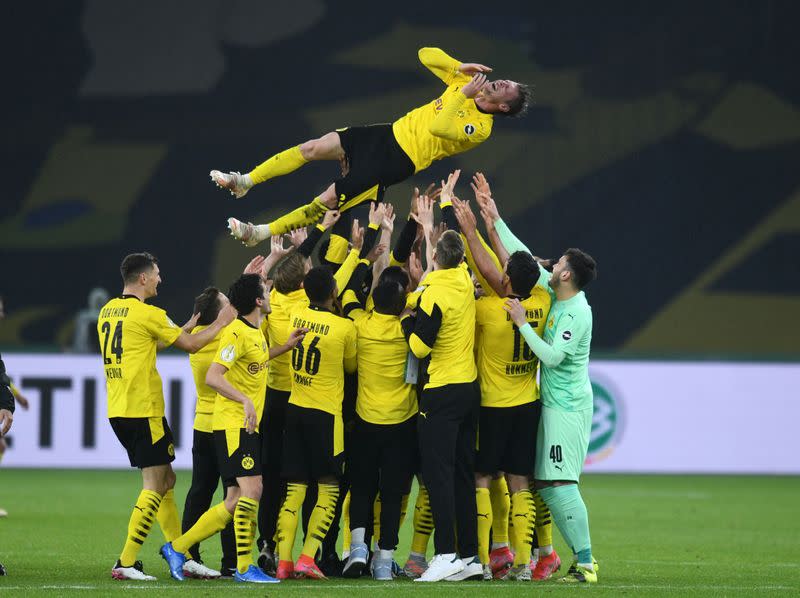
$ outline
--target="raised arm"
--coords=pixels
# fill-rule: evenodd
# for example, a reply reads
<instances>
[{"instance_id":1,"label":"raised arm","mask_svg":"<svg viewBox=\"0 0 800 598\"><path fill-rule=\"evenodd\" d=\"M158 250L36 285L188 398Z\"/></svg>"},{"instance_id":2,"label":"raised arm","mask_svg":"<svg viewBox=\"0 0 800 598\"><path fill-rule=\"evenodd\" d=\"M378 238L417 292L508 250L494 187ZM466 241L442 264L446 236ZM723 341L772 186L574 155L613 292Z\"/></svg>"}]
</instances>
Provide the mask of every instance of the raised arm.
<instances>
[{"instance_id":1,"label":"raised arm","mask_svg":"<svg viewBox=\"0 0 800 598\"><path fill-rule=\"evenodd\" d=\"M503 283L503 275L502 270L496 258L485 245L478 232L475 216L469 206L469 202L463 202L454 196L452 201L455 214L461 229L462 235L466 240L468 250L467 255L468 263L475 273L481 284L487 291L491 290L498 296L505 296L505 289Z\"/></svg>"},{"instance_id":2,"label":"raised arm","mask_svg":"<svg viewBox=\"0 0 800 598\"><path fill-rule=\"evenodd\" d=\"M222 308L214 322L203 330L195 334L189 334L182 331L172 345L189 353L195 353L211 342L224 327L231 323L237 314L235 308L230 304Z\"/></svg>"},{"instance_id":3,"label":"raised arm","mask_svg":"<svg viewBox=\"0 0 800 598\"><path fill-rule=\"evenodd\" d=\"M544 366L551 368L558 366L566 356L566 352L552 346L538 336L529 323L527 322L525 310L518 299L508 299L504 307L518 328L525 341Z\"/></svg>"}]
</instances>

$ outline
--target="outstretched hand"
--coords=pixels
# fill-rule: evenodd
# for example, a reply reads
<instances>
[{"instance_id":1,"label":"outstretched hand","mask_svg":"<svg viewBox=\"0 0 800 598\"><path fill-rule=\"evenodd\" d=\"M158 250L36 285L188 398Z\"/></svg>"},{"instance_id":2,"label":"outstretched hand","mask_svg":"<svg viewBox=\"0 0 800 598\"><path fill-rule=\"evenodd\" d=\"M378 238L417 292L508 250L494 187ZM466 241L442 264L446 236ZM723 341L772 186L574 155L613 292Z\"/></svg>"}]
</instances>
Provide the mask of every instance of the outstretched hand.
<instances>
[{"instance_id":1,"label":"outstretched hand","mask_svg":"<svg viewBox=\"0 0 800 598\"><path fill-rule=\"evenodd\" d=\"M495 221L499 220L500 216L496 204L491 196L479 191L476 191L475 196L478 204L480 208L481 214L488 226L493 226Z\"/></svg>"},{"instance_id":2,"label":"outstretched hand","mask_svg":"<svg viewBox=\"0 0 800 598\"><path fill-rule=\"evenodd\" d=\"M468 201L462 201L454 196L452 199L452 203L459 226L462 232L466 235L472 235L477 229L477 223L476 218L471 209Z\"/></svg>"},{"instance_id":3,"label":"outstretched hand","mask_svg":"<svg viewBox=\"0 0 800 598\"><path fill-rule=\"evenodd\" d=\"M326 229L328 229L339 220L341 213L337 210L329 210L325 212L322 221L322 226Z\"/></svg>"},{"instance_id":4,"label":"outstretched hand","mask_svg":"<svg viewBox=\"0 0 800 598\"><path fill-rule=\"evenodd\" d=\"M353 219L352 223L351 232L351 248L360 251L363 245L364 237L364 228L359 226L359 222L358 219Z\"/></svg>"},{"instance_id":5,"label":"outstretched hand","mask_svg":"<svg viewBox=\"0 0 800 598\"><path fill-rule=\"evenodd\" d=\"M454 188L460 176L460 169L457 169L448 175L447 181L442 181L439 199L441 204L452 200Z\"/></svg>"}]
</instances>

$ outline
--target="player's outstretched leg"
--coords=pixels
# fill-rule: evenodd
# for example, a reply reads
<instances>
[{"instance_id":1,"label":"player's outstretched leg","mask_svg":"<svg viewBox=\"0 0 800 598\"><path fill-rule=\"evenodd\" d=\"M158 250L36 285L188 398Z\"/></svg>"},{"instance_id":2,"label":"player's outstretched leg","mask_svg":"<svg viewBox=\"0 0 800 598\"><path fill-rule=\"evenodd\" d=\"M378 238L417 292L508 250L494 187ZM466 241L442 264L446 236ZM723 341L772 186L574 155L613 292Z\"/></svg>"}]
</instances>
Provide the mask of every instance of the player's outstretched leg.
<instances>
[{"instance_id":1,"label":"player's outstretched leg","mask_svg":"<svg viewBox=\"0 0 800 598\"><path fill-rule=\"evenodd\" d=\"M211 179L221 188L229 190L234 197L241 198L255 185L275 177L291 173L311 160L342 160L344 152L341 146L340 138L337 132L331 132L317 139L312 139L300 145L292 147L270 157L250 172L243 175L238 172L225 173L218 170L211 170L210 175Z\"/></svg>"},{"instance_id":2,"label":"player's outstretched leg","mask_svg":"<svg viewBox=\"0 0 800 598\"><path fill-rule=\"evenodd\" d=\"M228 226L231 236L240 241L247 247L252 247L272 236L287 233L292 230L316 222L327 210L336 208L335 186L331 184L327 190L310 203L300 207L268 224L255 225L251 223L246 223L234 218L228 218Z\"/></svg>"}]
</instances>

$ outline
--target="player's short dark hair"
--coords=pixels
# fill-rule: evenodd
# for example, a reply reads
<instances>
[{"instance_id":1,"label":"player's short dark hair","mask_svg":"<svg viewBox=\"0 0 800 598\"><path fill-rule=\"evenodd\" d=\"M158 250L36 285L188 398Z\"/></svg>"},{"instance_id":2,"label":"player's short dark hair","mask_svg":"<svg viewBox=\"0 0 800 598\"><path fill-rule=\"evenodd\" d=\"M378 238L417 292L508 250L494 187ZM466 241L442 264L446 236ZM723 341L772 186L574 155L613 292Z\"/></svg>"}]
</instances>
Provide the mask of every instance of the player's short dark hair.
<instances>
[{"instance_id":1,"label":"player's short dark hair","mask_svg":"<svg viewBox=\"0 0 800 598\"><path fill-rule=\"evenodd\" d=\"M303 287L310 302L319 304L328 301L332 296L336 287L336 283L333 275L330 269L325 266L318 266L311 269L305 276L303 283Z\"/></svg>"},{"instance_id":2,"label":"player's short dark hair","mask_svg":"<svg viewBox=\"0 0 800 598\"><path fill-rule=\"evenodd\" d=\"M228 297L231 303L241 316L248 314L255 309L257 299L263 297L264 288L262 280L258 274L242 274L230 287L228 291Z\"/></svg>"},{"instance_id":3,"label":"player's short dark hair","mask_svg":"<svg viewBox=\"0 0 800 598\"><path fill-rule=\"evenodd\" d=\"M382 314L393 315L399 315L403 310L406 304L406 298L405 287L401 286L397 281L390 279L379 283L374 289L372 294L375 311Z\"/></svg>"},{"instance_id":4,"label":"player's short dark hair","mask_svg":"<svg viewBox=\"0 0 800 598\"><path fill-rule=\"evenodd\" d=\"M410 282L409 274L400 266L389 266L384 269L379 278L378 284L388 281L393 281L401 285L403 289L407 288Z\"/></svg>"},{"instance_id":5,"label":"player's short dark hair","mask_svg":"<svg viewBox=\"0 0 800 598\"><path fill-rule=\"evenodd\" d=\"M595 260L588 254L577 248L568 248L564 254L567 258L567 262L572 273L574 282L578 289L582 289L589 283L597 277L597 269Z\"/></svg>"},{"instance_id":6,"label":"player's short dark hair","mask_svg":"<svg viewBox=\"0 0 800 598\"><path fill-rule=\"evenodd\" d=\"M199 325L209 325L214 322L220 311L220 304L219 299L220 291L215 287L207 287L202 293L195 298L193 310L193 314L200 314L197 323Z\"/></svg>"},{"instance_id":7,"label":"player's short dark hair","mask_svg":"<svg viewBox=\"0 0 800 598\"><path fill-rule=\"evenodd\" d=\"M533 90L529 85L518 83L518 94L514 99L508 102L509 110L499 114L510 117L520 117L525 115L533 101Z\"/></svg>"},{"instance_id":8,"label":"player's short dark hair","mask_svg":"<svg viewBox=\"0 0 800 598\"><path fill-rule=\"evenodd\" d=\"M303 255L296 251L292 252L280 259L272 271L272 278L274 287L278 293L287 294L301 288L305 274L305 265L306 259Z\"/></svg>"},{"instance_id":9,"label":"player's short dark hair","mask_svg":"<svg viewBox=\"0 0 800 598\"><path fill-rule=\"evenodd\" d=\"M141 252L127 255L123 260L120 266L120 272L125 284L135 282L139 275L152 269L158 262L157 258L148 252Z\"/></svg>"},{"instance_id":10,"label":"player's short dark hair","mask_svg":"<svg viewBox=\"0 0 800 598\"><path fill-rule=\"evenodd\" d=\"M509 258L506 265L506 273L510 281L513 293L520 296L528 296L538 280L540 273L539 265L530 253L523 251L515 251Z\"/></svg>"},{"instance_id":11,"label":"player's short dark hair","mask_svg":"<svg viewBox=\"0 0 800 598\"><path fill-rule=\"evenodd\" d=\"M452 230L446 230L440 237L437 243L435 260L444 269L456 267L462 262L464 255L464 247L463 242L459 234Z\"/></svg>"}]
</instances>

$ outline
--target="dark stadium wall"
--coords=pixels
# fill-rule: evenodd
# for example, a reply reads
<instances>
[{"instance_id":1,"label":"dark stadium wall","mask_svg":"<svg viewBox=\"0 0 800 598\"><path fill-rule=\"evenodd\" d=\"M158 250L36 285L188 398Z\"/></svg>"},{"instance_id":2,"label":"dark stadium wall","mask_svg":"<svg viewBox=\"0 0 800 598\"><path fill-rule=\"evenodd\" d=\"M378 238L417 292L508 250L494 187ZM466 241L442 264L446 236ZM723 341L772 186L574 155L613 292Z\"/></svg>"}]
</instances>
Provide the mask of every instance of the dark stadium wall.
<instances>
[{"instance_id":1,"label":"dark stadium wall","mask_svg":"<svg viewBox=\"0 0 800 598\"><path fill-rule=\"evenodd\" d=\"M311 199L338 172L335 163L314 164L258 187L242 200L234 200L208 182L210 168L246 171L272 153L341 126L390 121L437 96L441 84L416 61L417 47L438 45L458 58L492 65L497 76L534 83L537 103L524 120L498 120L491 141L472 152L439 163L386 195L403 212L412 187L439 180L455 167L486 173L501 211L521 238L542 256L553 256L574 245L595 255L601 277L586 290L595 313L594 350L624 355L706 354L796 358L800 324L800 269L795 258L800 250L800 79L796 75L798 4L790 2L564 3L529 2L498 11L489 6L386 4L300 0L290 3L196 1L188 14L181 3L88 0L82 3L14 3L12 21L37 24L6 35L15 57L6 81L18 81L3 98L8 122L3 140L4 192L0 207L0 247L7 318L0 326L0 347L67 344L73 315L83 307L92 286L119 292L118 264L125 253L146 249L160 256L163 279L156 302L178 320L189 316L193 296L210 282L225 287L253 254L226 236L227 216L262 222Z\"/></svg>"}]
</instances>

